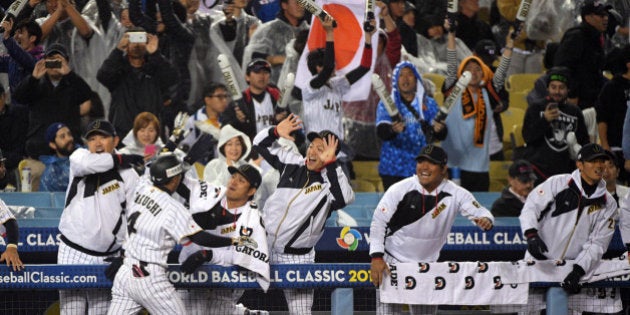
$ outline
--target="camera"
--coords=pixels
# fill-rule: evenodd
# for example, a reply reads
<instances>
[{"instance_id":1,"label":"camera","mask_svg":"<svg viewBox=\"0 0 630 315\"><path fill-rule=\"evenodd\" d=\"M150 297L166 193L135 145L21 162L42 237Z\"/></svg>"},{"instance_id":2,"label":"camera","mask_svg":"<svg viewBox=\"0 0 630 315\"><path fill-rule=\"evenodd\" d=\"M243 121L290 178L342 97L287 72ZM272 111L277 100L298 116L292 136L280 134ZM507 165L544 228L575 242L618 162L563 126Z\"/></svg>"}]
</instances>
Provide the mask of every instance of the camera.
<instances>
[{"instance_id":1,"label":"camera","mask_svg":"<svg viewBox=\"0 0 630 315\"><path fill-rule=\"evenodd\" d=\"M60 60L46 60L45 63L45 68L53 69L57 68L61 68L61 64L62 64Z\"/></svg>"},{"instance_id":2,"label":"camera","mask_svg":"<svg viewBox=\"0 0 630 315\"><path fill-rule=\"evenodd\" d=\"M147 41L147 36L146 32L129 32L129 42L132 43L146 43Z\"/></svg>"},{"instance_id":3,"label":"camera","mask_svg":"<svg viewBox=\"0 0 630 315\"><path fill-rule=\"evenodd\" d=\"M556 102L552 103L549 103L547 106L548 109L550 110L557 109L558 107L558 103L554 103Z\"/></svg>"}]
</instances>

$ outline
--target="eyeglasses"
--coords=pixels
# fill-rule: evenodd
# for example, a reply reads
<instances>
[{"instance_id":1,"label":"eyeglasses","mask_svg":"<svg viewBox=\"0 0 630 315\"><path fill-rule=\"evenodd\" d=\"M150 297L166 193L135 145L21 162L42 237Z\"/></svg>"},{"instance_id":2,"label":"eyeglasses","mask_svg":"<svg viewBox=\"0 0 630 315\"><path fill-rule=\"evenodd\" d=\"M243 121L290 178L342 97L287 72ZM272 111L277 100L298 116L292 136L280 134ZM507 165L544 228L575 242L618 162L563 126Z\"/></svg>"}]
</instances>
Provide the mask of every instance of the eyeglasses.
<instances>
[{"instance_id":1,"label":"eyeglasses","mask_svg":"<svg viewBox=\"0 0 630 315\"><path fill-rule=\"evenodd\" d=\"M226 94L218 94L216 95L212 95L209 97L215 97L219 99L226 99L230 98L230 95Z\"/></svg>"}]
</instances>

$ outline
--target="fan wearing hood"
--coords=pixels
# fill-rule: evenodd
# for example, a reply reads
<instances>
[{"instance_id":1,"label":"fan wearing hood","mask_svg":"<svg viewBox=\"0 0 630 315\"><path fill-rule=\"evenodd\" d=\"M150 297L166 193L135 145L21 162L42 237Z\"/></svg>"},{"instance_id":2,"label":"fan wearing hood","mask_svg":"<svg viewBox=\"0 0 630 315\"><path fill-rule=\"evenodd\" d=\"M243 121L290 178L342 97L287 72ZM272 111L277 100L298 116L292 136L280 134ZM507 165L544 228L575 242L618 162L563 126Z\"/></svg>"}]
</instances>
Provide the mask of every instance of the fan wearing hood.
<instances>
[{"instance_id":1,"label":"fan wearing hood","mask_svg":"<svg viewBox=\"0 0 630 315\"><path fill-rule=\"evenodd\" d=\"M379 102L376 115L377 134L383 141L380 158L379 173L385 189L397 182L414 174L415 170L415 157L422 147L427 144L426 134L422 127L422 123L428 125L434 118L438 111L438 107L436 101L425 93L420 74L411 62L403 61L398 64L394 70L392 80L392 97L401 116L399 121L392 119L386 110L383 101ZM434 122L432 127L435 140L443 140L446 136L447 130L443 124Z\"/></svg>"},{"instance_id":2,"label":"fan wearing hood","mask_svg":"<svg viewBox=\"0 0 630 315\"><path fill-rule=\"evenodd\" d=\"M218 157L210 161L206 166L204 170L204 180L212 184L226 186L231 176L228 170L228 166L238 167L246 163L251 150L251 141L248 136L230 125L225 125L221 130L217 147L218 149Z\"/></svg>"},{"instance_id":3,"label":"fan wearing hood","mask_svg":"<svg viewBox=\"0 0 630 315\"><path fill-rule=\"evenodd\" d=\"M442 142L442 146L447 152L449 157L448 168L457 167L461 168L461 185L469 191L489 191L489 166L491 146L494 137L498 137L492 112L501 112L507 104L502 103L498 94L504 83L506 70L509 66L513 46L506 47L495 75L492 71L480 58L473 56L466 58L457 66L455 42L455 33L449 31L447 57L448 62L447 71L447 77L442 88L445 96L449 94L464 71L469 71L472 77L466 89L452 106L445 123L449 130L449 136Z\"/></svg>"}]
</instances>

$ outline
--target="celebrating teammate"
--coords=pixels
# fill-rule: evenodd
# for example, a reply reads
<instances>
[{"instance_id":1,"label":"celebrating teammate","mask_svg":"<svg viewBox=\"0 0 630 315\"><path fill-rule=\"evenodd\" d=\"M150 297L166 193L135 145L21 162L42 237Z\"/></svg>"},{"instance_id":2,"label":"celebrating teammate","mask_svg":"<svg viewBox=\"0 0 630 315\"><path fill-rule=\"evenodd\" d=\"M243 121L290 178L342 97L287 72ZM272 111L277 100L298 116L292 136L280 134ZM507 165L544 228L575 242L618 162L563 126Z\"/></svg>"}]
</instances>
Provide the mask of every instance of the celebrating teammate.
<instances>
[{"instance_id":1,"label":"celebrating teammate","mask_svg":"<svg viewBox=\"0 0 630 315\"><path fill-rule=\"evenodd\" d=\"M522 230L527 239L528 249L524 259L544 260L548 259L559 260L570 259L576 261L571 272L567 275L562 284L565 291L570 294L578 293L581 289L580 278L594 267L608 247L614 231L617 206L614 199L606 189L606 183L602 179L604 171L605 161L610 159L601 146L597 144L587 144L581 148L578 154L577 169L570 174L564 174L553 176L534 189L527 199L519 218Z\"/></svg>"},{"instance_id":2,"label":"celebrating teammate","mask_svg":"<svg viewBox=\"0 0 630 315\"><path fill-rule=\"evenodd\" d=\"M190 210L195 221L198 225L212 235L227 237L237 237L249 229L257 229L259 233L251 230L252 237L259 235L263 239L256 239L258 246L251 250L257 250L267 257L268 253L264 228L260 223L257 206L251 201L261 182L261 175L253 166L246 164L236 168L231 166L227 168L232 175L227 186L215 186L202 181L195 181L190 194ZM235 305L245 290L211 290L209 294L206 290L178 290L186 306L186 314L206 314L208 309L219 314L235 314L244 312L243 307ZM185 245L180 253L179 260L182 265L182 270L187 273L191 273L205 262L225 266L235 265L235 259L239 253L246 253L251 251L238 250L234 247L225 247L213 249L203 248L193 243ZM268 275L269 269L268 258L260 260L253 258L248 260L248 264L241 266L255 272L260 272L263 267Z\"/></svg>"},{"instance_id":3,"label":"celebrating teammate","mask_svg":"<svg viewBox=\"0 0 630 315\"><path fill-rule=\"evenodd\" d=\"M484 231L490 230L493 226L494 216L478 203L470 192L446 179L447 169L447 154L442 148L432 145L426 145L417 156L416 174L393 185L388 189L374 211L370 232L371 275L373 284L378 288L382 282L384 272L390 273L387 263L428 262L436 262L442 247L445 243L458 211L472 221ZM377 288L376 300L377 314L402 314L402 304L386 304L380 302L380 292ZM413 314L436 314L438 306L420 305L411 306Z\"/></svg>"},{"instance_id":4,"label":"celebrating teammate","mask_svg":"<svg viewBox=\"0 0 630 315\"><path fill-rule=\"evenodd\" d=\"M265 223L271 254L271 264L296 264L313 263L315 256L314 246L323 234L325 222L331 211L339 209L354 201L354 193L347 178L335 160L339 150L339 141L337 136L329 131L313 132L306 135L310 142L305 158L291 151L282 149L277 143L279 136L293 141L290 133L301 128L299 116L292 114L276 126L262 131L254 139L255 148L272 167L281 172L279 183L276 190L268 199L263 210L263 219ZM306 315L311 313L314 291L310 289L289 289L284 291L290 314Z\"/></svg>"},{"instance_id":5,"label":"celebrating teammate","mask_svg":"<svg viewBox=\"0 0 630 315\"><path fill-rule=\"evenodd\" d=\"M135 314L144 306L151 314L185 314L184 305L167 277L166 271L168 254L178 242L189 240L200 245L210 247L220 247L251 244L251 239L247 236L231 237L219 237L205 232L193 219L189 211L180 203L171 197L181 182L185 168L175 154L163 154L150 166L150 181L143 182L136 188L135 197L130 206L127 231L128 237L125 243L125 260L115 277L112 292L112 302L108 314Z\"/></svg>"},{"instance_id":6,"label":"celebrating teammate","mask_svg":"<svg viewBox=\"0 0 630 315\"><path fill-rule=\"evenodd\" d=\"M11 266L14 271L22 270L25 267L19 257L17 247L19 236L19 231L16 219L4 202L0 199L0 223L2 223L4 230L0 228L0 234L5 234L6 231L7 239L6 248L0 257L0 262L6 262L6 266Z\"/></svg>"},{"instance_id":7,"label":"celebrating teammate","mask_svg":"<svg viewBox=\"0 0 630 315\"><path fill-rule=\"evenodd\" d=\"M61 216L59 226L61 237L58 253L58 265L83 264L103 264L106 258L118 255L125 235L124 225L126 221L125 212L126 205L130 205L133 200L133 189L138 181L138 174L130 167L144 163L142 156L116 154L115 148L120 140L112 124L103 120L96 120L89 125L84 137L87 141L88 149L78 148L70 156L70 183L66 195L65 208ZM61 314L102 314L106 313L109 306L109 291L95 290L59 290Z\"/></svg>"}]
</instances>

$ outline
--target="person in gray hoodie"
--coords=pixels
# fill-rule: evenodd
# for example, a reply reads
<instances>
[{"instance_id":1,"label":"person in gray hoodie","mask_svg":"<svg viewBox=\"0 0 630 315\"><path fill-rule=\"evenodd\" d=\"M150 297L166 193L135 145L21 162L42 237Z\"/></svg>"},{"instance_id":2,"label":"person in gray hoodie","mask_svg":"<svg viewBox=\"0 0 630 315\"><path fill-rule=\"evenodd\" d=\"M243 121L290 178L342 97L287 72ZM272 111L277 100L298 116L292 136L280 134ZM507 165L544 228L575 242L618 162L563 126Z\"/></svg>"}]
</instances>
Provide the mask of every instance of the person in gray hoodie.
<instances>
[{"instance_id":1,"label":"person in gray hoodie","mask_svg":"<svg viewBox=\"0 0 630 315\"><path fill-rule=\"evenodd\" d=\"M248 163L248 158L252 147L251 142L248 136L230 125L226 125L221 128L217 147L218 153L217 157L209 162L204 169L204 180L215 185L227 185L231 175L227 168L230 166L238 167Z\"/></svg>"}]
</instances>

